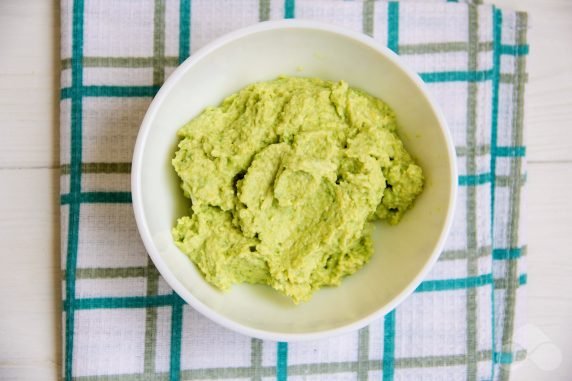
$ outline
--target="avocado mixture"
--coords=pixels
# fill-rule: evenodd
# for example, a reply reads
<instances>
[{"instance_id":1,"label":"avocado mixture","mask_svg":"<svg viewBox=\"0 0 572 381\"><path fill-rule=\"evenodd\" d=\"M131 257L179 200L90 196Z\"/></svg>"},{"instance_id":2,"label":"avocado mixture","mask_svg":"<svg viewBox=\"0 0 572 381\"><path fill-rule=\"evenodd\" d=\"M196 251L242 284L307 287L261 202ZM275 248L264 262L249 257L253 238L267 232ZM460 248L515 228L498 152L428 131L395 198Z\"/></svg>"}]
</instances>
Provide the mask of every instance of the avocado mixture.
<instances>
[{"instance_id":1,"label":"avocado mixture","mask_svg":"<svg viewBox=\"0 0 572 381\"><path fill-rule=\"evenodd\" d=\"M397 125L394 113L385 103L362 91L348 87L346 81L333 82L312 78L281 77L271 81L252 84L225 99L218 107L209 107L179 130L180 143L172 164L181 180L183 194L192 201L190 215L179 218L172 232L176 244L198 267L208 282L224 291L236 283L266 284L291 297L295 303L309 300L313 292L324 286L338 286L343 277L358 271L370 258L373 251L371 233L372 221L378 219L397 224L423 188L423 172L405 149L396 132Z\"/></svg>"}]
</instances>

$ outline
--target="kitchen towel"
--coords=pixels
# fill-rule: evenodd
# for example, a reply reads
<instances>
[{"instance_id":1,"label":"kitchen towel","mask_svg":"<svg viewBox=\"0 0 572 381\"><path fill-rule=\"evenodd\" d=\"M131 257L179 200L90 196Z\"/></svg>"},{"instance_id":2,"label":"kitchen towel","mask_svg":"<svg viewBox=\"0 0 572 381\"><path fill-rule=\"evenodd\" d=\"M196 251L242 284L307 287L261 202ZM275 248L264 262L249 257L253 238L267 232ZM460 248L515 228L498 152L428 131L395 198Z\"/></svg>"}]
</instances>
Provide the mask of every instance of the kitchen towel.
<instances>
[{"instance_id":1,"label":"kitchen towel","mask_svg":"<svg viewBox=\"0 0 572 381\"><path fill-rule=\"evenodd\" d=\"M322 0L61 0L61 222L63 282L63 376L65 380L180 380L213 379L252 380L508 380L513 365L527 354L517 336L523 324L523 290L527 280L523 259L527 251L521 225L524 184L526 180L523 123L527 19L525 14L467 1L424 0L395 2ZM130 165L135 139L143 116L154 94L178 64L215 38L233 30L265 20L284 18L319 20L364 33L398 53L409 67L420 74L445 114L457 150L459 196L452 230L440 259L418 289L395 310L361 330L330 339L300 343L276 343L243 336L220 327L189 307L169 288L150 261L138 235L130 202Z\"/></svg>"}]
</instances>

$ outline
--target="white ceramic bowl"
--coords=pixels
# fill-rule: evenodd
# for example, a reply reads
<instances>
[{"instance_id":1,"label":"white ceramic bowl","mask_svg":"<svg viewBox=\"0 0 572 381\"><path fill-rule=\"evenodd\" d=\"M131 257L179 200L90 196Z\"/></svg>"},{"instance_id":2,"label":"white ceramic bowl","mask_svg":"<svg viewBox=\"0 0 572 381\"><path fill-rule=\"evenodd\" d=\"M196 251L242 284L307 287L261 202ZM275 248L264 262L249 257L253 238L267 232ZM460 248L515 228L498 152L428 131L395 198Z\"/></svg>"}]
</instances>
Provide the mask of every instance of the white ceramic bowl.
<instances>
[{"instance_id":1,"label":"white ceramic bowl","mask_svg":"<svg viewBox=\"0 0 572 381\"><path fill-rule=\"evenodd\" d=\"M291 341L320 338L356 329L392 310L414 290L437 259L451 224L456 195L457 182L454 149L444 118L417 75L404 68L396 55L367 36L323 24L303 21L281 21L262 23L224 36L194 54L171 75L155 97L143 121L135 147L132 170L132 186L133 206L138 227L146 249L163 277L186 302L217 323L241 333L265 339ZM384 223L377 223L374 233L375 252L370 262L362 269L342 282L341 286L317 291L310 302L296 306L288 299L269 287L254 285L235 285L228 293L222 293L208 284L193 264L173 243L171 232L177 218L188 213L189 201L183 198L178 179L170 163L176 149L178 129L208 106L217 104L227 96L254 82L273 79L282 74L297 76L308 76L337 81L341 79L387 102L396 112L400 126L399 133L409 151L416 157L426 176L426 185L423 192L399 225L391 227Z\"/></svg>"}]
</instances>

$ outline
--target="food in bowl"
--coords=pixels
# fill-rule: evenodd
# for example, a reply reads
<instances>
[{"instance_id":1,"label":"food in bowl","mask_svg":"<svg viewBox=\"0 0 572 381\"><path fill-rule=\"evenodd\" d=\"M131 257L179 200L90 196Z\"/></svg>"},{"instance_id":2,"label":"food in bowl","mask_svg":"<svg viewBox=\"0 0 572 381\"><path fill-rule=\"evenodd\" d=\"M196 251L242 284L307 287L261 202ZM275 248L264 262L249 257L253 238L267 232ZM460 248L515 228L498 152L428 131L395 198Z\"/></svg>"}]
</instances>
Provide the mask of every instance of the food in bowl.
<instances>
[{"instance_id":1,"label":"food in bowl","mask_svg":"<svg viewBox=\"0 0 572 381\"><path fill-rule=\"evenodd\" d=\"M218 107L209 107L179 130L180 141L172 164L180 179L184 195L191 200L191 215L179 218L172 232L175 243L196 265L209 283L224 291L237 283L266 284L292 298L295 303L309 300L314 292L324 286L337 286L345 276L353 274L367 263L373 252L371 233L372 220L380 219L396 225L423 189L423 171L406 150L398 135L395 113L382 101L341 81L334 82L313 78L281 77L271 81L252 84L225 99Z\"/></svg>"}]
</instances>

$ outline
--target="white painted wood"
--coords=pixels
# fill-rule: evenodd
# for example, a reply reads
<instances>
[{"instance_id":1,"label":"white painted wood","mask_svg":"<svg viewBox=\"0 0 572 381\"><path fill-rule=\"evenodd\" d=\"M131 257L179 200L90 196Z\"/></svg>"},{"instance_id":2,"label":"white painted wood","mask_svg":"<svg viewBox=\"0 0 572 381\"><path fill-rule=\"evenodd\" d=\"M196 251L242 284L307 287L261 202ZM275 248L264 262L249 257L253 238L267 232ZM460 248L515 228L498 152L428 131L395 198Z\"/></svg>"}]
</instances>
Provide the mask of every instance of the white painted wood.
<instances>
[{"instance_id":1,"label":"white painted wood","mask_svg":"<svg viewBox=\"0 0 572 381\"><path fill-rule=\"evenodd\" d=\"M0 380L12 379L17 380L56 380L60 359L60 298L61 276L59 256L58 177L60 171L53 169L0 169L0 373Z\"/></svg>"},{"instance_id":2,"label":"white painted wood","mask_svg":"<svg viewBox=\"0 0 572 381\"><path fill-rule=\"evenodd\" d=\"M58 87L58 0L0 0L0 380L57 380L60 368L59 255L58 186L57 169L46 169L58 165L57 91ZM572 257L569 253L572 242L572 199L569 191L572 187L572 21L572 0L495 0L500 7L515 7L530 12L530 34L529 83L527 88L526 113L529 165L526 221L528 228L528 307L530 324L541 331L567 361L572 355L572 275ZM572 378L572 363L565 361L553 371L542 370L536 362L542 348L531 348L531 358L513 372L513 379L529 381L544 379L563 381Z\"/></svg>"},{"instance_id":3,"label":"white painted wood","mask_svg":"<svg viewBox=\"0 0 572 381\"><path fill-rule=\"evenodd\" d=\"M59 88L59 0L0 0L0 167L47 166L59 165L59 132L57 127Z\"/></svg>"}]
</instances>

